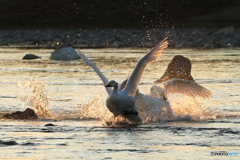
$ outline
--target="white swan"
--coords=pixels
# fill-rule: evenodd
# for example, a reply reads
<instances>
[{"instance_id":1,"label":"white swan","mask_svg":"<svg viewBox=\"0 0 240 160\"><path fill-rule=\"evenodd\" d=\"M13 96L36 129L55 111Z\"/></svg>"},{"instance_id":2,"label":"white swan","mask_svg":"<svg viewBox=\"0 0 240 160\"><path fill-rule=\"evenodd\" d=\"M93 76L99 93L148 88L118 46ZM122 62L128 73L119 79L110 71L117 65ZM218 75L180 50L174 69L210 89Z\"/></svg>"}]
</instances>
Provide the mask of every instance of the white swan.
<instances>
[{"instance_id":1,"label":"white swan","mask_svg":"<svg viewBox=\"0 0 240 160\"><path fill-rule=\"evenodd\" d=\"M136 100L135 101L135 97L137 90L139 84L144 70L146 66L150 63L158 60L162 52L166 47L167 49L168 43L167 38L166 38L162 41L147 54L139 60L137 64L129 78L126 84L126 87L120 91L119 89L118 91L118 83L112 80L108 84L108 80L106 78L94 64L89 61L85 54L80 51L78 51L79 56L89 65L96 71L106 87L107 92L109 96L106 103L107 104L107 108L112 112L115 118L119 116L121 116L128 120L128 123L135 124L140 124L141 120L138 115L137 108L135 104ZM108 87L114 87L113 90Z\"/></svg>"}]
</instances>

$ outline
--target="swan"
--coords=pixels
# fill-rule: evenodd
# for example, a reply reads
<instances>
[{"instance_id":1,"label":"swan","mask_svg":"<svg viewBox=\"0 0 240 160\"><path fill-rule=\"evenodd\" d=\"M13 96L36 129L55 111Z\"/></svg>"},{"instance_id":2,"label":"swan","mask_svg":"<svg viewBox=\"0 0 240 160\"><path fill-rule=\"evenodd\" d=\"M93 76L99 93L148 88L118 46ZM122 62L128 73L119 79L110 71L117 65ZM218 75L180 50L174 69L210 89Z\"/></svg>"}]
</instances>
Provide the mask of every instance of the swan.
<instances>
[{"instance_id":1,"label":"swan","mask_svg":"<svg viewBox=\"0 0 240 160\"><path fill-rule=\"evenodd\" d=\"M176 55L169 64L166 70L162 76L162 77L155 81L155 86L154 84L151 88L151 96L158 97L162 97L162 96L166 99L167 99L167 95L170 94L176 93L186 95L194 98L196 97L200 97L205 99L208 98L212 97L212 92L197 83L196 82L191 75L191 70L192 66L191 61L187 58L181 55Z\"/></svg>"},{"instance_id":2,"label":"swan","mask_svg":"<svg viewBox=\"0 0 240 160\"><path fill-rule=\"evenodd\" d=\"M142 121L139 117L136 105L135 106L136 101L135 97L136 95L137 89L141 79L143 73L147 65L153 62L158 60L163 50L168 47L168 43L167 38L165 38L149 52L139 60L128 80L124 88L120 90L118 87L118 83L112 79L109 83L106 78L96 66L87 58L85 54L80 51L78 51L79 56L90 66L94 69L102 80L106 88L107 94L108 92L108 97L106 101L106 105L110 112L112 112L115 119L119 118L117 117L124 118L125 121L126 119L126 123L133 124L140 124L143 122Z\"/></svg>"}]
</instances>

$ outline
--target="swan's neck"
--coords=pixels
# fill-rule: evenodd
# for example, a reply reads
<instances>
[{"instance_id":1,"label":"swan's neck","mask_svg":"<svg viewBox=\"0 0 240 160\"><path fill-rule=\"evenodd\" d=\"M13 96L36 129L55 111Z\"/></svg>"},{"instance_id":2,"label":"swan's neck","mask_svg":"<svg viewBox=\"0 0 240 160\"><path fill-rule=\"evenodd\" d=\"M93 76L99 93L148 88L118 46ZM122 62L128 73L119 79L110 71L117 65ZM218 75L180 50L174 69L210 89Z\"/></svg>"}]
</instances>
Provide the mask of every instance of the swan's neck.
<instances>
[{"instance_id":1,"label":"swan's neck","mask_svg":"<svg viewBox=\"0 0 240 160\"><path fill-rule=\"evenodd\" d=\"M118 86L115 86L113 89L112 95L116 95L118 91Z\"/></svg>"}]
</instances>

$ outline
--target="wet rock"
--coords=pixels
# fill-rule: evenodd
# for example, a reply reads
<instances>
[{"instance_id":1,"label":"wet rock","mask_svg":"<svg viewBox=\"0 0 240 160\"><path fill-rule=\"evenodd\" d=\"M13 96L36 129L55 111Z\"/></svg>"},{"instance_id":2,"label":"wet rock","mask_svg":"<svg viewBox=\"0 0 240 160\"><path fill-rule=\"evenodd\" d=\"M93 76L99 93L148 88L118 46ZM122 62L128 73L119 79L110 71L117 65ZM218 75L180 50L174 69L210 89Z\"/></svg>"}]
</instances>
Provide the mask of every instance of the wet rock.
<instances>
[{"instance_id":1,"label":"wet rock","mask_svg":"<svg viewBox=\"0 0 240 160\"><path fill-rule=\"evenodd\" d=\"M21 59L26 60L39 59L40 59L42 58L38 56L33 54L27 54Z\"/></svg>"},{"instance_id":2,"label":"wet rock","mask_svg":"<svg viewBox=\"0 0 240 160\"><path fill-rule=\"evenodd\" d=\"M34 143L28 142L21 145L25 146L35 146L37 144Z\"/></svg>"},{"instance_id":3,"label":"wet rock","mask_svg":"<svg viewBox=\"0 0 240 160\"><path fill-rule=\"evenodd\" d=\"M76 50L71 47L66 47L56 50L51 54L50 59L53 60L67 60L65 61L71 60L80 59L80 56L78 55Z\"/></svg>"},{"instance_id":4,"label":"wet rock","mask_svg":"<svg viewBox=\"0 0 240 160\"><path fill-rule=\"evenodd\" d=\"M26 120L33 120L38 119L37 115L36 115L35 111L29 108L28 107L25 111L21 112L22 111L17 111L13 113L9 114L7 114L3 115L3 118L10 119Z\"/></svg>"},{"instance_id":5,"label":"wet rock","mask_svg":"<svg viewBox=\"0 0 240 160\"><path fill-rule=\"evenodd\" d=\"M51 124L53 123L49 123L44 126L57 126L53 124Z\"/></svg>"},{"instance_id":6,"label":"wet rock","mask_svg":"<svg viewBox=\"0 0 240 160\"><path fill-rule=\"evenodd\" d=\"M16 145L19 144L15 141L4 141L0 140L0 145Z\"/></svg>"}]
</instances>

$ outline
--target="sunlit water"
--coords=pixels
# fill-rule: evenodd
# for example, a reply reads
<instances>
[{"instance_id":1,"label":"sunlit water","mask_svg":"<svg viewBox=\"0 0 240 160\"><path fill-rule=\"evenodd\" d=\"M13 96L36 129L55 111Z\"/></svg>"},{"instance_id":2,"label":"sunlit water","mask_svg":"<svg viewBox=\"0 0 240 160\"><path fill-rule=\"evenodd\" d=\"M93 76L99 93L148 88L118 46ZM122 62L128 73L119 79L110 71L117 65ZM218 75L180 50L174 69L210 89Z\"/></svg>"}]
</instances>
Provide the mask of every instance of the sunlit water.
<instances>
[{"instance_id":1,"label":"sunlit water","mask_svg":"<svg viewBox=\"0 0 240 160\"><path fill-rule=\"evenodd\" d=\"M165 50L159 61L149 65L144 73L141 84L139 88L142 93L148 93L153 81L160 77L173 57L179 54L186 56L192 61L192 74L196 81L213 92L213 98L209 99L198 98L194 101L188 97L170 94L169 99L176 119L161 119L151 123L145 120L143 125L133 128L111 128L103 127L101 119L109 115L104 103L107 95L101 81L94 71L80 60L64 62L58 61L52 61L48 59L53 49L26 49L3 47L0 51L0 78L1 82L0 99L0 112L13 112L19 110L24 110L30 106L19 99L33 95L31 89L20 85L32 80L39 82L45 86L49 102L48 106L51 117L34 121L0 121L0 140L18 142L14 145L8 145L0 144L0 159L100 159L199 159L240 158L240 94L240 50L236 49L204 50ZM109 78L120 82L129 76L136 63L150 49L84 49L83 51L100 69ZM210 155L214 151L224 151L238 153L238 156L218 157ZM29 53L41 56L43 59L29 61L21 60L24 55ZM193 120L183 121L176 117L189 117ZM56 126L44 126L49 123Z\"/></svg>"}]
</instances>

